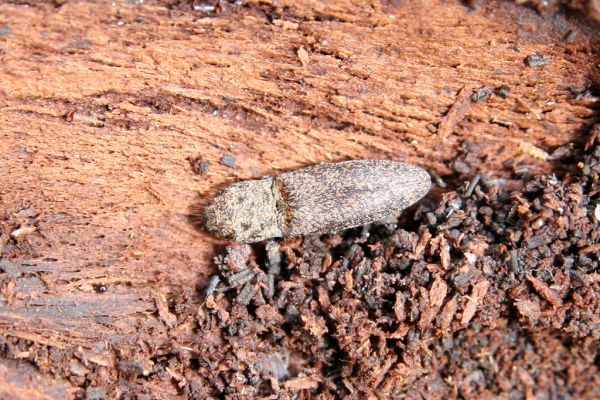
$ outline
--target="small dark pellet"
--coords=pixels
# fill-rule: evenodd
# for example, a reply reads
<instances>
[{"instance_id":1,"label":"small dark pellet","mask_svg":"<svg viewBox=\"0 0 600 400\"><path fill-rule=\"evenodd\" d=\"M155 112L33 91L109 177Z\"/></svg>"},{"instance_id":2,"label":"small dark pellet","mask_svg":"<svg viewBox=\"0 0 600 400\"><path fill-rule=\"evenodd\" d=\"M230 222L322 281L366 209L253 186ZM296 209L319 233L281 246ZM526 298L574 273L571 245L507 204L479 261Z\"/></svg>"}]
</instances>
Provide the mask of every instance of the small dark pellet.
<instances>
[{"instance_id":1,"label":"small dark pellet","mask_svg":"<svg viewBox=\"0 0 600 400\"><path fill-rule=\"evenodd\" d=\"M236 302L239 304L244 305L248 305L254 296L256 292L256 288L254 284L248 281L239 293L236 298Z\"/></svg>"},{"instance_id":2,"label":"small dark pellet","mask_svg":"<svg viewBox=\"0 0 600 400\"><path fill-rule=\"evenodd\" d=\"M280 271L280 266L282 258L282 254L279 250L279 245L275 242L271 241L266 244L266 249L268 261L268 273L272 275L277 275Z\"/></svg>"},{"instance_id":3,"label":"small dark pellet","mask_svg":"<svg viewBox=\"0 0 600 400\"><path fill-rule=\"evenodd\" d=\"M211 295L216 290L217 286L220 282L220 280L219 276L215 275L213 275L209 280L208 284L204 291L205 296L207 297Z\"/></svg>"},{"instance_id":4,"label":"small dark pellet","mask_svg":"<svg viewBox=\"0 0 600 400\"><path fill-rule=\"evenodd\" d=\"M265 295L268 298L272 298L275 294L275 276L271 274L270 273L267 277L267 287Z\"/></svg>"},{"instance_id":5,"label":"small dark pellet","mask_svg":"<svg viewBox=\"0 0 600 400\"><path fill-rule=\"evenodd\" d=\"M590 284L588 280L587 275L579 271L574 270L570 270L572 271L569 271L569 275L573 280L577 282L585 285Z\"/></svg>"},{"instance_id":6,"label":"small dark pellet","mask_svg":"<svg viewBox=\"0 0 600 400\"><path fill-rule=\"evenodd\" d=\"M234 168L236 163L236 159L233 155L227 154L225 154L221 159L221 163L226 166L232 168Z\"/></svg>"},{"instance_id":7,"label":"small dark pellet","mask_svg":"<svg viewBox=\"0 0 600 400\"><path fill-rule=\"evenodd\" d=\"M353 280L358 281L366 274L367 274L371 267L371 264L369 260L365 259L359 263L354 273Z\"/></svg>"},{"instance_id":8,"label":"small dark pellet","mask_svg":"<svg viewBox=\"0 0 600 400\"><path fill-rule=\"evenodd\" d=\"M514 250L510 252L510 268L511 272L515 273L519 273L520 271L519 259L517 250Z\"/></svg>"},{"instance_id":9,"label":"small dark pellet","mask_svg":"<svg viewBox=\"0 0 600 400\"><path fill-rule=\"evenodd\" d=\"M564 34L563 41L568 42L575 40L578 35L578 33L577 31L572 29L573 30L569 30L565 35Z\"/></svg>"},{"instance_id":10,"label":"small dark pellet","mask_svg":"<svg viewBox=\"0 0 600 400\"><path fill-rule=\"evenodd\" d=\"M426 214L426 218L429 225L432 226L436 226L437 224L437 218L433 212L427 212Z\"/></svg>"},{"instance_id":11,"label":"small dark pellet","mask_svg":"<svg viewBox=\"0 0 600 400\"><path fill-rule=\"evenodd\" d=\"M471 170L471 168L468 164L463 161L459 159L456 159L453 163L453 169L457 172L464 175L468 174Z\"/></svg>"},{"instance_id":12,"label":"small dark pellet","mask_svg":"<svg viewBox=\"0 0 600 400\"><path fill-rule=\"evenodd\" d=\"M527 242L527 247L530 249L535 249L546 244L550 243L552 240L547 234L543 233L530 237L528 241Z\"/></svg>"},{"instance_id":13,"label":"small dark pellet","mask_svg":"<svg viewBox=\"0 0 600 400\"><path fill-rule=\"evenodd\" d=\"M92 287L94 287L94 290L98 293L104 293L108 290L107 286L100 284L96 284Z\"/></svg>"},{"instance_id":14,"label":"small dark pellet","mask_svg":"<svg viewBox=\"0 0 600 400\"><path fill-rule=\"evenodd\" d=\"M81 39L71 43L71 47L84 50L90 49L92 46L92 44L90 40L86 39Z\"/></svg>"},{"instance_id":15,"label":"small dark pellet","mask_svg":"<svg viewBox=\"0 0 600 400\"><path fill-rule=\"evenodd\" d=\"M247 269L232 275L227 278L230 285L234 287L240 286L245 283L249 281L255 276L255 272L251 269Z\"/></svg>"},{"instance_id":16,"label":"small dark pellet","mask_svg":"<svg viewBox=\"0 0 600 400\"><path fill-rule=\"evenodd\" d=\"M201 175L205 175L209 170L210 166L210 162L206 160L205 160L201 157L189 157L188 159L192 168L192 169L196 174Z\"/></svg>"},{"instance_id":17,"label":"small dark pellet","mask_svg":"<svg viewBox=\"0 0 600 400\"><path fill-rule=\"evenodd\" d=\"M465 196L467 197L471 197L476 187L480 180L480 175L476 175L470 182L465 192Z\"/></svg>"},{"instance_id":18,"label":"small dark pellet","mask_svg":"<svg viewBox=\"0 0 600 400\"><path fill-rule=\"evenodd\" d=\"M119 372L126 376L131 377L139 376L143 374L144 369L141 363L137 361L133 360L120 360L117 365Z\"/></svg>"},{"instance_id":19,"label":"small dark pellet","mask_svg":"<svg viewBox=\"0 0 600 400\"><path fill-rule=\"evenodd\" d=\"M499 97L503 99L506 99L508 96L510 92L510 87L506 85L503 85L495 89L495 94Z\"/></svg>"},{"instance_id":20,"label":"small dark pellet","mask_svg":"<svg viewBox=\"0 0 600 400\"><path fill-rule=\"evenodd\" d=\"M526 65L533 68L538 68L549 64L550 62L548 59L540 55L536 54L533 54L526 57L525 60Z\"/></svg>"},{"instance_id":21,"label":"small dark pellet","mask_svg":"<svg viewBox=\"0 0 600 400\"><path fill-rule=\"evenodd\" d=\"M91 386L86 389L86 400L104 400L106 397L106 390L102 387L95 387Z\"/></svg>"}]
</instances>

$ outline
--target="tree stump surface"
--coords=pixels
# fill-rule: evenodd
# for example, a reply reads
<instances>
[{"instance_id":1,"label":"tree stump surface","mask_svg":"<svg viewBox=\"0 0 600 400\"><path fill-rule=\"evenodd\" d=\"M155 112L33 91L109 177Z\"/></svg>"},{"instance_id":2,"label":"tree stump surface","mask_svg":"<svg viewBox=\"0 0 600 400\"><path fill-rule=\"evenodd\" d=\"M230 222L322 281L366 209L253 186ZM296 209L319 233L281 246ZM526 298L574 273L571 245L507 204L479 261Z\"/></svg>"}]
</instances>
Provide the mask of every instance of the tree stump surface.
<instances>
[{"instance_id":1,"label":"tree stump surface","mask_svg":"<svg viewBox=\"0 0 600 400\"><path fill-rule=\"evenodd\" d=\"M124 358L137 356L144 369L171 350L168 304L181 293L191 293L197 306L203 301L198 291L214 271L212 260L221 243L194 223L189 215L229 182L269 175L320 162L367 158L402 160L423 166L455 185L455 160L465 143L485 149L471 171L508 177L513 164L527 165L531 174L552 172L564 167L551 156L557 148L582 140L595 115L593 103L573 94L591 86L598 62L591 23L563 14L548 17L509 2L490 2L472 9L457 1L388 2L283 0L271 1L248 0L238 4L223 2L220 8L195 10L190 5L155 2L101 2L71 1L30 5L6 3L0 5L0 280L0 392L11 398L62 398L76 395L85 381L87 362L96 366L98 374L112 375ZM146 382L155 399L182 396L175 385L153 380ZM528 65L527 56L539 55L548 62L538 67ZM192 166L194 160L209 162L207 173L198 173ZM510 88L506 98L498 95L502 86Z\"/></svg>"}]
</instances>

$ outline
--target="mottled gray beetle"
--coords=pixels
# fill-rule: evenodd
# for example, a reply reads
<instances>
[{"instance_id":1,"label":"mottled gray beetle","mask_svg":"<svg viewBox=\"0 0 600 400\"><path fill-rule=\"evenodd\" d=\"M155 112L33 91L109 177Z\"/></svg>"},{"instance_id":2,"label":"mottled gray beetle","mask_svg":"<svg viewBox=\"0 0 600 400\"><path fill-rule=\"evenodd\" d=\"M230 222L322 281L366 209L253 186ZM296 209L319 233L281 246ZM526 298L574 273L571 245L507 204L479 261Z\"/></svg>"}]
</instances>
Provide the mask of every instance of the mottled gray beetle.
<instances>
[{"instance_id":1,"label":"mottled gray beetle","mask_svg":"<svg viewBox=\"0 0 600 400\"><path fill-rule=\"evenodd\" d=\"M282 174L278 176L239 182L226 187L204 210L205 225L209 231L224 239L240 242L251 243L275 237L330 233L376 221L406 208L420 199L429 191L431 182L428 173L416 165L386 160L371 160L367 159L316 165Z\"/></svg>"}]
</instances>

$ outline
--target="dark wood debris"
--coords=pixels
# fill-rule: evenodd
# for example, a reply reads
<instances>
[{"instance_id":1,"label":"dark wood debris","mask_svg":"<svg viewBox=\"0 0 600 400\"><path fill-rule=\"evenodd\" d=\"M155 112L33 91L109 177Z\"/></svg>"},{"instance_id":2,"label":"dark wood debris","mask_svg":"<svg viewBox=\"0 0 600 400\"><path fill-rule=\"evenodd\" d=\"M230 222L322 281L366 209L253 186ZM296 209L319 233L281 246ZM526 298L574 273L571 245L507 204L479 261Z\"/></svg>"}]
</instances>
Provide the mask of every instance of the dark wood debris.
<instances>
[{"instance_id":1,"label":"dark wood debris","mask_svg":"<svg viewBox=\"0 0 600 400\"><path fill-rule=\"evenodd\" d=\"M208 172L211 164L201 156L196 156L198 157L188 157L188 161L190 162L190 165L195 173L199 175L206 175Z\"/></svg>"},{"instance_id":2,"label":"dark wood debris","mask_svg":"<svg viewBox=\"0 0 600 400\"><path fill-rule=\"evenodd\" d=\"M533 177L520 191L507 191L501 179L471 173L471 168L456 168L466 182L462 190L442 192L440 199L416 206L401 218L403 229L382 223L322 237L294 238L253 246L230 246L215 260L219 274L209 280L205 302L195 315L196 335L185 337L194 354L175 357L188 375L182 388L187 395L282 399L303 398L359 398L376 397L443 398L451 397L482 398L504 395L511 398L598 398L600 387L597 383L599 346L600 277L599 272L600 234L594 212L600 193L600 146L595 145L580 159L578 175ZM454 164L464 165L468 155Z\"/></svg>"},{"instance_id":3,"label":"dark wood debris","mask_svg":"<svg viewBox=\"0 0 600 400\"><path fill-rule=\"evenodd\" d=\"M525 62L527 66L534 68L538 68L549 64L551 62L547 58L541 55L535 54L531 54L533 55L529 55L525 58Z\"/></svg>"}]
</instances>

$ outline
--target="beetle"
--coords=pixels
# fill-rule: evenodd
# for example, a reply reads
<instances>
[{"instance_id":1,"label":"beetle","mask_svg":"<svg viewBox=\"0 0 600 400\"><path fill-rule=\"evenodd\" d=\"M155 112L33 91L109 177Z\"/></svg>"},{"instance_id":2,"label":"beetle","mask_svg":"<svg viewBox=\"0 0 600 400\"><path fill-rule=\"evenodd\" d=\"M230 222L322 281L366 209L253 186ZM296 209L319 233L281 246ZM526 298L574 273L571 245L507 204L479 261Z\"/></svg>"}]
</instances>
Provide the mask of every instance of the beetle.
<instances>
[{"instance_id":1,"label":"beetle","mask_svg":"<svg viewBox=\"0 0 600 400\"><path fill-rule=\"evenodd\" d=\"M377 221L408 207L426 195L431 185L431 178L425 169L412 164L388 160L365 159L330 163L323 163L292 171L273 177L238 182L227 187L213 199L204 210L204 218L206 229L222 239L246 243L251 243L278 237L331 233Z\"/></svg>"}]
</instances>

